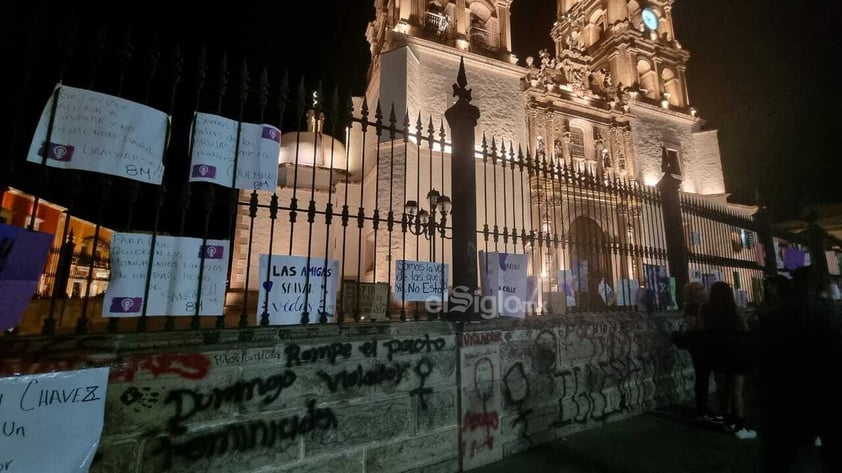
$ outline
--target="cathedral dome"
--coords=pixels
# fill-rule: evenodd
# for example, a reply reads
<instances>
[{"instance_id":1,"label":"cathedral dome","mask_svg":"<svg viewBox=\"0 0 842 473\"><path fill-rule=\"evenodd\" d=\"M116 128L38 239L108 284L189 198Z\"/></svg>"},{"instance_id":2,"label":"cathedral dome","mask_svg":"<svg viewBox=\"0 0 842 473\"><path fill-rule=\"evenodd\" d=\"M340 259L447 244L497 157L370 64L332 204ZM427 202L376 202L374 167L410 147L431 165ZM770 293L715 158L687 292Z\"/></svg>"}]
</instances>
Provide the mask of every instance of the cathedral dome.
<instances>
[{"instance_id":1,"label":"cathedral dome","mask_svg":"<svg viewBox=\"0 0 842 473\"><path fill-rule=\"evenodd\" d=\"M330 168L332 159L332 168L346 170L346 149L343 143L324 133L312 131L292 132L284 133L281 138L281 147L279 157L279 165L294 165L298 156L297 164L301 165Z\"/></svg>"}]
</instances>

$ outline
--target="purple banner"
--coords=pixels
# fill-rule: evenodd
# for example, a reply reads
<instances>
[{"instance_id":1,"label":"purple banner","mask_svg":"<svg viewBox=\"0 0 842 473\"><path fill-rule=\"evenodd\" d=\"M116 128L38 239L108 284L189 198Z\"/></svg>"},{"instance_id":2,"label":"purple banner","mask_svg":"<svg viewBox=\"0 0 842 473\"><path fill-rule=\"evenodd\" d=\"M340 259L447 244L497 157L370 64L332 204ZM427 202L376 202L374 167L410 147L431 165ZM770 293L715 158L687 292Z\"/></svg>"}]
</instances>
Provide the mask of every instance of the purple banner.
<instances>
[{"instance_id":1,"label":"purple banner","mask_svg":"<svg viewBox=\"0 0 842 473\"><path fill-rule=\"evenodd\" d=\"M37 287L38 282L43 272L54 236L46 233L29 231L23 228L0 224L0 329L10 329L18 325Z\"/></svg>"}]
</instances>

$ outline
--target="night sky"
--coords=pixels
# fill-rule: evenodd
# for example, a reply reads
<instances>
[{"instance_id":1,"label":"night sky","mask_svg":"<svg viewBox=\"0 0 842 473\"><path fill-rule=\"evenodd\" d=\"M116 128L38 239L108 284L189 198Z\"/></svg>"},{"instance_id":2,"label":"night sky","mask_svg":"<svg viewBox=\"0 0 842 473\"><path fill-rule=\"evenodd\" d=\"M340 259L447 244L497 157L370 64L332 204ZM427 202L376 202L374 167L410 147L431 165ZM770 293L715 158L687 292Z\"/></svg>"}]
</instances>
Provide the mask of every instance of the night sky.
<instances>
[{"instance_id":1,"label":"night sky","mask_svg":"<svg viewBox=\"0 0 842 473\"><path fill-rule=\"evenodd\" d=\"M842 129L838 81L833 81L842 45L842 5L835 1L792 2L790 6L766 0L676 0L673 12L677 38L692 55L688 67L690 101L710 127L718 129L727 187L734 202L754 203L754 189L759 188L778 220L796 215L806 203L842 202L838 149L842 143ZM233 62L246 58L254 72L266 65L273 78L288 70L294 84L302 74L309 89L321 78L327 91L334 87L361 95L369 62L368 45L364 39L365 26L374 13L373 0L314 1L294 2L233 2L229 8L209 8L206 1L191 9L190 2L177 2L183 13L171 10L174 3L156 0L135 5L116 2L81 2L76 6L50 3L40 28L48 37L74 10L83 35L104 21L114 31L129 23L137 39L149 38L156 31L165 48L179 42L188 51L204 43L212 50L226 49ZM513 50L522 61L543 47L552 48L549 31L555 17L555 0L515 0L512 8ZM14 2L6 6L11 12L0 26L4 36L3 53L20 60L27 19L38 2ZM51 78L38 83L37 76L30 92L39 109L49 92ZM1 79L16 82L15 69L7 68ZM4 100L10 100L15 87L5 87Z\"/></svg>"}]
</instances>

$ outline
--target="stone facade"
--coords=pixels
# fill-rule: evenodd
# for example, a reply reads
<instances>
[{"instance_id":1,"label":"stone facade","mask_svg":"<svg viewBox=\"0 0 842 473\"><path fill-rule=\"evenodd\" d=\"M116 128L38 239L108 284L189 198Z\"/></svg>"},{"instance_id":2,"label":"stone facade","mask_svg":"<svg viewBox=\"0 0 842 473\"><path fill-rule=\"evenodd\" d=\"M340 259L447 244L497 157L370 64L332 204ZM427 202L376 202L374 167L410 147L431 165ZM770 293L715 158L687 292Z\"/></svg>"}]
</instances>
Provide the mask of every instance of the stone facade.
<instances>
[{"instance_id":1,"label":"stone facade","mask_svg":"<svg viewBox=\"0 0 842 473\"><path fill-rule=\"evenodd\" d=\"M675 350L668 336L681 320L677 315L607 314L517 322L501 321L474 326L463 332L446 322L211 331L53 338L6 338L0 342L1 376L98 366L111 366L102 439L91 471L130 473L171 471L256 472L455 472L460 464L466 471L541 443L687 398L692 391L692 370L687 353Z\"/></svg>"}]
</instances>

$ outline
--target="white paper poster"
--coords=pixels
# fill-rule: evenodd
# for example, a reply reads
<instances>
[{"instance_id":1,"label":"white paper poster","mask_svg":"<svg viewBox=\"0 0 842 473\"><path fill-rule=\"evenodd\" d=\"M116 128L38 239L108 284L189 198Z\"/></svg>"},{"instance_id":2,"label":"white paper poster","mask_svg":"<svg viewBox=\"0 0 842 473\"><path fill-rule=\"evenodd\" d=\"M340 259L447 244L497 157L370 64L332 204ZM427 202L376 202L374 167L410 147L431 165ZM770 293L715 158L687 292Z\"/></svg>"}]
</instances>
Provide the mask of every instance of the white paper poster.
<instances>
[{"instance_id":1,"label":"white paper poster","mask_svg":"<svg viewBox=\"0 0 842 473\"><path fill-rule=\"evenodd\" d=\"M449 283L449 268L447 264L428 262L396 260L395 279L395 302L406 301L413 302L436 301L440 302L448 300L447 290Z\"/></svg>"},{"instance_id":2,"label":"white paper poster","mask_svg":"<svg viewBox=\"0 0 842 473\"><path fill-rule=\"evenodd\" d=\"M67 86L59 86L55 116L49 143L46 142L55 95L51 95L43 111L33 137L27 160L39 164L43 161L50 167L98 172L154 184L161 184L164 168L162 161L167 139L168 118L165 113L147 106L106 94Z\"/></svg>"},{"instance_id":3,"label":"white paper poster","mask_svg":"<svg viewBox=\"0 0 842 473\"><path fill-rule=\"evenodd\" d=\"M575 281L572 271L567 269L558 270L558 279L559 291L565 294L567 307L576 307L576 300L574 287Z\"/></svg>"},{"instance_id":4,"label":"white paper poster","mask_svg":"<svg viewBox=\"0 0 842 473\"><path fill-rule=\"evenodd\" d=\"M249 190L274 190L277 184L278 163L280 148L281 133L278 128L265 124L240 123L239 149L235 145L237 140L238 122L224 117L203 113L196 113L192 139L191 168L190 181L209 182L227 187L232 187L236 152L238 157L236 165L237 169L235 188Z\"/></svg>"},{"instance_id":5,"label":"white paper poster","mask_svg":"<svg viewBox=\"0 0 842 473\"><path fill-rule=\"evenodd\" d=\"M616 295L617 305L620 306L631 306L637 304L637 295L639 288L639 281L632 279L621 279L617 281Z\"/></svg>"},{"instance_id":6,"label":"white paper poster","mask_svg":"<svg viewBox=\"0 0 842 473\"><path fill-rule=\"evenodd\" d=\"M523 254L514 254L479 251L480 274L482 282L482 292L483 296L492 298L493 304L489 304L493 315L499 316L525 318L524 304L527 298L527 256Z\"/></svg>"},{"instance_id":7,"label":"white paper poster","mask_svg":"<svg viewBox=\"0 0 842 473\"><path fill-rule=\"evenodd\" d=\"M201 238L157 236L150 280L146 316L191 316L196 314L196 306L200 305L199 314L217 316L223 313L229 253L229 242L225 240L207 240L205 247ZM141 317L146 284L152 236L147 234L116 233L112 235L111 250L111 277L103 305L103 317ZM204 260L200 301L198 296L200 268Z\"/></svg>"},{"instance_id":8,"label":"white paper poster","mask_svg":"<svg viewBox=\"0 0 842 473\"><path fill-rule=\"evenodd\" d=\"M599 284L598 290L600 296L605 304L609 306L614 305L616 301L616 296L613 290L608 282L606 282L605 278L602 278Z\"/></svg>"},{"instance_id":9,"label":"white paper poster","mask_svg":"<svg viewBox=\"0 0 842 473\"><path fill-rule=\"evenodd\" d=\"M840 275L840 262L836 252L831 250L825 253L829 274L834 275Z\"/></svg>"},{"instance_id":10,"label":"white paper poster","mask_svg":"<svg viewBox=\"0 0 842 473\"><path fill-rule=\"evenodd\" d=\"M332 321L335 314L339 276L339 261L315 256L310 257L308 269L308 258L304 256L273 255L271 259L271 270L267 281L267 270L269 266L269 256L261 253L259 267L261 284L259 290L257 321L261 319L264 309L268 311L270 324L275 325L300 324L303 312L308 312L310 322L317 322L324 312L328 321Z\"/></svg>"},{"instance_id":11,"label":"white paper poster","mask_svg":"<svg viewBox=\"0 0 842 473\"><path fill-rule=\"evenodd\" d=\"M0 440L0 472L17 472L84 473L88 471L98 447L103 426L103 420L109 368L97 368L75 371L0 378L0 424L2 428Z\"/></svg>"}]
</instances>

